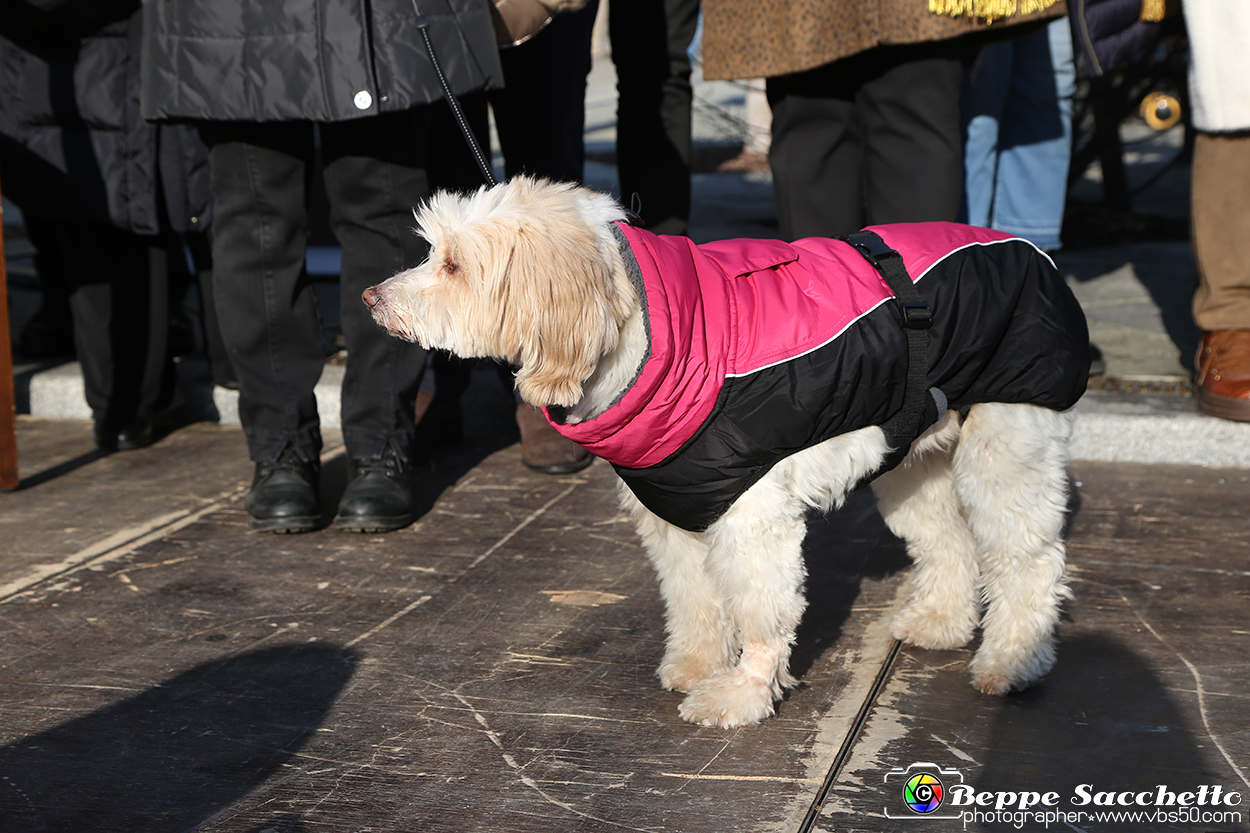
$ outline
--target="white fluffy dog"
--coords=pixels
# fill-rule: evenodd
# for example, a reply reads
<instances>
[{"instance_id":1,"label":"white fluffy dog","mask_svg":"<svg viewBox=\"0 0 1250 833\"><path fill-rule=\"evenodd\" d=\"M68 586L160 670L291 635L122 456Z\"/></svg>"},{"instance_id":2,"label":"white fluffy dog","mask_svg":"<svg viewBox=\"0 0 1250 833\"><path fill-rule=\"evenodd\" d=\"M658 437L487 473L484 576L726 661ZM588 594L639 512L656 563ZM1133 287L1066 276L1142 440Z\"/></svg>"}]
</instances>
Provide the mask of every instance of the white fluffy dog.
<instances>
[{"instance_id":1,"label":"white fluffy dog","mask_svg":"<svg viewBox=\"0 0 1250 833\"><path fill-rule=\"evenodd\" d=\"M427 261L363 293L376 321L394 335L467 357L493 357L517 365L516 384L523 399L545 409L558 429L575 433L621 403L652 357L659 324L622 243L624 212L612 198L582 188L522 178L468 195L438 194L418 212L419 233L433 246ZM1066 448L1072 421L1065 408L987 401L947 408L940 408L899 465L871 480L881 513L914 561L910 599L893 619L892 634L922 648L949 649L966 645L981 625L982 639L969 668L974 687L999 695L1037 681L1054 663L1054 634L1065 589L1062 530L1067 503ZM658 672L663 688L687 693L679 712L689 722L727 727L756 723L774 713L775 704L796 681L787 671L791 648L805 603L802 550L806 510L839 508L850 490L877 473L892 450L881 425L868 423L781 455L760 468L706 525L665 521L662 501L648 507L623 483L619 492L658 573L667 616L667 646ZM650 425L660 456L671 457L665 435L686 414L671 410ZM981 257L982 250L1008 251L997 238L962 248L960 257ZM796 244L760 241L782 263ZM763 371L731 367L734 385ZM660 242L699 252L688 240L648 237ZM884 330L906 345L902 327L890 322ZM879 364L871 359L859 365L870 375ZM630 473L599 446L589 446ZM1030 249L1030 262L1050 260ZM944 279L926 276L919 287ZM635 245L639 262L649 257ZM1046 364L1028 355L1025 364Z\"/></svg>"}]
</instances>

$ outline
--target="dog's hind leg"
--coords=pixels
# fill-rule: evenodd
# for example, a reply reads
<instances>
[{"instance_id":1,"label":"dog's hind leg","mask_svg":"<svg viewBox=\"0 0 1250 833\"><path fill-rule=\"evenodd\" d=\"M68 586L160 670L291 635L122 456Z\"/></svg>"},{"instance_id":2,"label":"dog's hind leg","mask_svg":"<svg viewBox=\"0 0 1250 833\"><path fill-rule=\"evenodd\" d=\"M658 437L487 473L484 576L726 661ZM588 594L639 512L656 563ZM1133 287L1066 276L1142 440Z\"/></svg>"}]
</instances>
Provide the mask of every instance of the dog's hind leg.
<instances>
[{"instance_id":1,"label":"dog's hind leg","mask_svg":"<svg viewBox=\"0 0 1250 833\"><path fill-rule=\"evenodd\" d=\"M980 616L975 541L960 508L952 468L952 453L959 436L960 418L956 412L947 412L941 421L917 440L901 465L877 478L872 485L878 500L878 508L890 530L904 540L914 565L911 580L911 597L892 622L891 633L900 640L923 648L946 649L961 647L971 640Z\"/></svg>"},{"instance_id":2,"label":"dog's hind leg","mask_svg":"<svg viewBox=\"0 0 1250 833\"><path fill-rule=\"evenodd\" d=\"M787 671L795 632L804 609L802 544L805 532L804 505L771 474L750 488L707 533L710 572L721 593L743 648L736 667L713 675L695 685L680 707L680 715L690 722L727 728L756 723L774 713L774 704L795 681Z\"/></svg>"},{"instance_id":3,"label":"dog's hind leg","mask_svg":"<svg viewBox=\"0 0 1250 833\"><path fill-rule=\"evenodd\" d=\"M621 505L632 518L659 578L661 594L666 608L666 651L657 672L664 689L688 692L701 680L731 667L738 652L737 637L717 588L707 572L708 550L701 534L690 532L669 524L646 509L622 482L618 487Z\"/></svg>"},{"instance_id":4,"label":"dog's hind leg","mask_svg":"<svg viewBox=\"0 0 1250 833\"><path fill-rule=\"evenodd\" d=\"M1064 581L1065 549L1061 536L1067 504L1066 448L1072 425L1072 415L1033 406L988 403L972 406L953 459L956 487L976 543L986 609L982 620L983 640L970 666L974 686L985 693L998 694L1027 686L1045 674L1054 663L1054 637L1062 599L1070 596Z\"/></svg>"}]
</instances>

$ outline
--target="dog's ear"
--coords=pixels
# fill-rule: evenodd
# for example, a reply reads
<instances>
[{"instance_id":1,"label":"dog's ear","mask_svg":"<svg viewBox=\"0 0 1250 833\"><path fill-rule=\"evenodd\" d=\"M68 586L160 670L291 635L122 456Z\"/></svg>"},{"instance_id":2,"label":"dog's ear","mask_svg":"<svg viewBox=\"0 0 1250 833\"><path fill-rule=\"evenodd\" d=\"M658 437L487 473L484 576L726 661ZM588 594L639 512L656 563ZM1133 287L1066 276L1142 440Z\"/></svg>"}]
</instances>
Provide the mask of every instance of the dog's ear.
<instances>
[{"instance_id":1,"label":"dog's ear","mask_svg":"<svg viewBox=\"0 0 1250 833\"><path fill-rule=\"evenodd\" d=\"M516 382L519 393L527 402L542 407L554 405L573 406L583 397L583 383L593 374L599 360L618 343L620 327L627 313L626 300L619 297L613 279L611 261L603 256L597 233L588 227L564 228L522 229L515 239L504 283L508 297L503 300L504 327L513 329L510 340L520 346Z\"/></svg>"}]
</instances>

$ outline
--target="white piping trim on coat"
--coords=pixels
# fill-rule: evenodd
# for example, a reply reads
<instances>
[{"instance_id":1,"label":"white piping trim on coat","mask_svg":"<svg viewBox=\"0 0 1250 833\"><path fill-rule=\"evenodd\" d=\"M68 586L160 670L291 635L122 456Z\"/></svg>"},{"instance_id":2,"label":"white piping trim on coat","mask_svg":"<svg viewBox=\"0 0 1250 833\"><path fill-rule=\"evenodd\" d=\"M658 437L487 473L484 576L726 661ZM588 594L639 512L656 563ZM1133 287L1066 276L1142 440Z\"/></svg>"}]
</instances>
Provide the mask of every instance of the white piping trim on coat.
<instances>
[{"instance_id":1,"label":"white piping trim on coat","mask_svg":"<svg viewBox=\"0 0 1250 833\"><path fill-rule=\"evenodd\" d=\"M741 378L800 358L823 348L837 339L862 318L870 314L882 304L891 300L895 297L891 294L858 315L846 324L847 325L825 341L804 351L749 370L725 374L725 378ZM913 284L917 283L935 267L962 250L975 246L987 246L1015 242L1023 242L1031 246L1054 266L1054 262L1047 253L1025 238L1019 237L1010 237L991 241L975 241L964 244L947 252L912 280Z\"/></svg>"}]
</instances>

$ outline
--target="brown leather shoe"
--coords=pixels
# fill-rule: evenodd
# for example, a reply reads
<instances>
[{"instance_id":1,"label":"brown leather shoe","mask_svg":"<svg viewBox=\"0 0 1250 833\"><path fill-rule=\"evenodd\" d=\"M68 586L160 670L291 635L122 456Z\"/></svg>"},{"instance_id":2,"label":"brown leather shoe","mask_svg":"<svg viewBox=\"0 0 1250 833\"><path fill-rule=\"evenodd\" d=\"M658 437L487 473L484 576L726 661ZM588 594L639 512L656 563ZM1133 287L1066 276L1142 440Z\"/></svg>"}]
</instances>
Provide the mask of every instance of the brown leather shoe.
<instances>
[{"instance_id":1,"label":"brown leather shoe","mask_svg":"<svg viewBox=\"0 0 1250 833\"><path fill-rule=\"evenodd\" d=\"M1250 329L1232 329L1204 333L1195 361L1195 393L1198 409L1206 414L1237 421L1250 421Z\"/></svg>"},{"instance_id":2,"label":"brown leather shoe","mask_svg":"<svg viewBox=\"0 0 1250 833\"><path fill-rule=\"evenodd\" d=\"M532 470L549 474L566 474L576 472L589 466L594 459L588 451L559 434L548 422L537 408L523 402L518 404L516 414L517 423L521 434L523 463Z\"/></svg>"}]
</instances>

